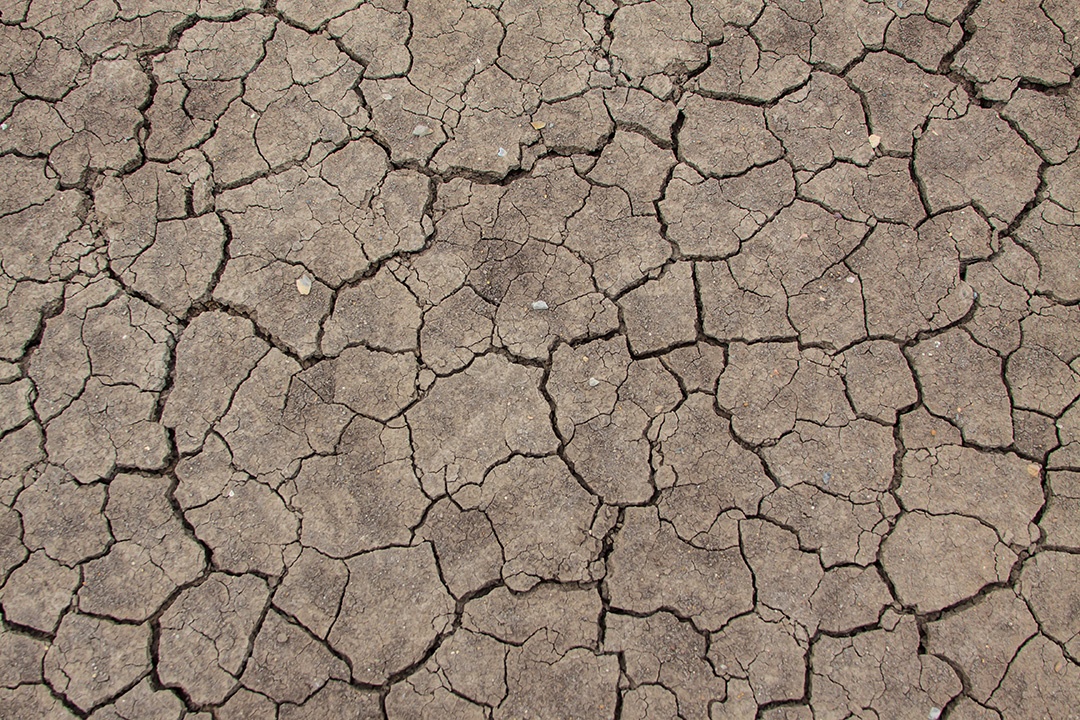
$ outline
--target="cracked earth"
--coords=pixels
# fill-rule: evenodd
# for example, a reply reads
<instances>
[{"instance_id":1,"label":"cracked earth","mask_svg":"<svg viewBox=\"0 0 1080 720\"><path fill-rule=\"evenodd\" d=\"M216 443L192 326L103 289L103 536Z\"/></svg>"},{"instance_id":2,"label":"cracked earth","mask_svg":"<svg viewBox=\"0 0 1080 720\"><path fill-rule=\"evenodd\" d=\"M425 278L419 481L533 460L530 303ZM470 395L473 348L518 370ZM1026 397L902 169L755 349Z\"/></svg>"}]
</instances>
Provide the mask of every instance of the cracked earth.
<instances>
[{"instance_id":1,"label":"cracked earth","mask_svg":"<svg viewBox=\"0 0 1080 720\"><path fill-rule=\"evenodd\" d=\"M759 720L1080 718L1080 4L1067 0L83 0L0 0L0 382L0 717L153 720L253 718Z\"/></svg>"}]
</instances>

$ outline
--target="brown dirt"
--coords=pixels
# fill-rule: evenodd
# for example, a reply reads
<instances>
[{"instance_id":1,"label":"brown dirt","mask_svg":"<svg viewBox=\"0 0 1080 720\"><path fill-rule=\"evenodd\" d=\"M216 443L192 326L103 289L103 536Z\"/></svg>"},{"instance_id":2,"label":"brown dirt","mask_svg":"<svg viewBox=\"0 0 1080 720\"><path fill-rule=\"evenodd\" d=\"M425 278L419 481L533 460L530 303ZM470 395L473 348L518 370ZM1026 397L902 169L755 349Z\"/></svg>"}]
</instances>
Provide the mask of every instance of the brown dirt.
<instances>
[{"instance_id":1,"label":"brown dirt","mask_svg":"<svg viewBox=\"0 0 1080 720\"><path fill-rule=\"evenodd\" d=\"M1080 5L1070 0L146 0L0 0L0 289L0 718L124 720L550 718L826 720L848 718L1080 718Z\"/></svg>"}]
</instances>

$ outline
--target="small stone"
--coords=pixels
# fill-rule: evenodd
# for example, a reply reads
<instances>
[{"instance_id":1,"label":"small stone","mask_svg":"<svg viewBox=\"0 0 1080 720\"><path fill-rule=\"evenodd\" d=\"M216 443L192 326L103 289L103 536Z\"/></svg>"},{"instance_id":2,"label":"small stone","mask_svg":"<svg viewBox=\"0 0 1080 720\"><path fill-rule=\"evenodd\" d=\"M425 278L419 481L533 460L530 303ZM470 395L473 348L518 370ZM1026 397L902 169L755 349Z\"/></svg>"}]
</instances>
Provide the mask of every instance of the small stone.
<instances>
[{"instance_id":1,"label":"small stone","mask_svg":"<svg viewBox=\"0 0 1080 720\"><path fill-rule=\"evenodd\" d=\"M413 131L413 135L416 137L423 137L431 134L432 132L431 128L427 126L422 124L418 124Z\"/></svg>"},{"instance_id":2,"label":"small stone","mask_svg":"<svg viewBox=\"0 0 1080 720\"><path fill-rule=\"evenodd\" d=\"M536 130L541 130L546 127L546 123L541 121L533 121L529 124Z\"/></svg>"},{"instance_id":3,"label":"small stone","mask_svg":"<svg viewBox=\"0 0 1080 720\"><path fill-rule=\"evenodd\" d=\"M1039 465L1032 463L1027 466L1027 471L1030 477L1038 477L1041 469Z\"/></svg>"},{"instance_id":4,"label":"small stone","mask_svg":"<svg viewBox=\"0 0 1080 720\"><path fill-rule=\"evenodd\" d=\"M870 145L873 149L877 149L880 144L882 139L880 135L876 134L872 134L868 136L868 140Z\"/></svg>"},{"instance_id":5,"label":"small stone","mask_svg":"<svg viewBox=\"0 0 1080 720\"><path fill-rule=\"evenodd\" d=\"M498 157L506 157L507 155L507 150L500 146L497 152Z\"/></svg>"},{"instance_id":6,"label":"small stone","mask_svg":"<svg viewBox=\"0 0 1080 720\"><path fill-rule=\"evenodd\" d=\"M306 274L296 278L296 283L297 291L302 295L306 296L311 292L312 284L312 278Z\"/></svg>"},{"instance_id":7,"label":"small stone","mask_svg":"<svg viewBox=\"0 0 1080 720\"><path fill-rule=\"evenodd\" d=\"M929 720L938 720L940 717L942 712L940 708L936 707L932 707L928 714ZM902 8L902 2L898 5Z\"/></svg>"},{"instance_id":8,"label":"small stone","mask_svg":"<svg viewBox=\"0 0 1080 720\"><path fill-rule=\"evenodd\" d=\"M531 309L538 311L543 311L549 308L548 304L542 300L537 300L531 303Z\"/></svg>"},{"instance_id":9,"label":"small stone","mask_svg":"<svg viewBox=\"0 0 1080 720\"><path fill-rule=\"evenodd\" d=\"M601 383L598 379L594 377L590 377L588 381L589 386L592 387L596 387Z\"/></svg>"}]
</instances>

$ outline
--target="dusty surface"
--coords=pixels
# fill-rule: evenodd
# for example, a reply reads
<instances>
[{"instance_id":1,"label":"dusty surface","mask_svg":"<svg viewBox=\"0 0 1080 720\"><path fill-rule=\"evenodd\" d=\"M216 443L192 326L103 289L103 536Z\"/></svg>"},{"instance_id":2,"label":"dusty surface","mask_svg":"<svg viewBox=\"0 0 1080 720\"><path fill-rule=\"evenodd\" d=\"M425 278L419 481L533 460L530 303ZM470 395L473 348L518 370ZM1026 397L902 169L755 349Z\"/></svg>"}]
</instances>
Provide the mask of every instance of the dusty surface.
<instances>
[{"instance_id":1,"label":"dusty surface","mask_svg":"<svg viewBox=\"0 0 1080 720\"><path fill-rule=\"evenodd\" d=\"M258 718L760 720L1080 718L1080 6L1071 0L102 0L0 0L0 412L0 717L150 720Z\"/></svg>"}]
</instances>

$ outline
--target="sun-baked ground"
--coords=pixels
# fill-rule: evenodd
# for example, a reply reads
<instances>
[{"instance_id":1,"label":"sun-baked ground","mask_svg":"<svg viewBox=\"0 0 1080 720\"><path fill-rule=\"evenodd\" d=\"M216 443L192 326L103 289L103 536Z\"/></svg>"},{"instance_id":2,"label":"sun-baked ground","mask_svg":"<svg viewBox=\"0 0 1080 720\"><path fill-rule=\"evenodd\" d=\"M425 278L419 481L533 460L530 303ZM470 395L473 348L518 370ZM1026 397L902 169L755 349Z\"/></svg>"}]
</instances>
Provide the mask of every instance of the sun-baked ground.
<instances>
[{"instance_id":1,"label":"sun-baked ground","mask_svg":"<svg viewBox=\"0 0 1080 720\"><path fill-rule=\"evenodd\" d=\"M1080 218L1080 5L1072 0L265 0L0 0L0 395L0 717L150 720L262 718L760 720L1080 718Z\"/></svg>"}]
</instances>

